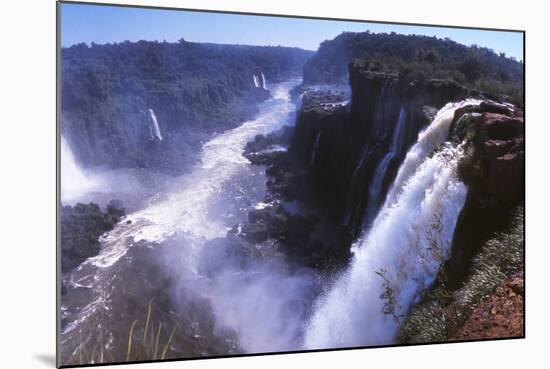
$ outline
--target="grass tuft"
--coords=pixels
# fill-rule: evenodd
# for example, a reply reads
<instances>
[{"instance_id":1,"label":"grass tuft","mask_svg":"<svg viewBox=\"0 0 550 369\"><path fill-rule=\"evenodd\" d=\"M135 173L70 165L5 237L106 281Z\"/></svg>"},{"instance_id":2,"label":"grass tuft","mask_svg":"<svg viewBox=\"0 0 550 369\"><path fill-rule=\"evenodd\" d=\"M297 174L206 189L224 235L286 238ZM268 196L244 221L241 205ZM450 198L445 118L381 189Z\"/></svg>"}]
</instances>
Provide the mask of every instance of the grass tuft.
<instances>
[{"instance_id":1,"label":"grass tuft","mask_svg":"<svg viewBox=\"0 0 550 369\"><path fill-rule=\"evenodd\" d=\"M78 361L74 364L82 365L93 364L102 364L108 362L117 362L124 361L128 362L135 361L141 361L165 359L171 349L171 345L177 330L177 326L174 326L166 343L162 344L163 326L162 322L158 322L158 328L154 321L152 311L151 303L149 303L144 325L138 320L134 320L130 326L127 339L125 357L124 356L124 351L117 354L113 350L109 350L104 344L103 337L95 343L89 356L82 338L82 332L80 332L80 343L77 349L76 356ZM142 334L140 326L144 328Z\"/></svg>"},{"instance_id":2,"label":"grass tuft","mask_svg":"<svg viewBox=\"0 0 550 369\"><path fill-rule=\"evenodd\" d=\"M524 270L524 254L523 250L524 242L524 207L518 207L512 218L510 231L499 234L487 241L476 255L472 258L469 275L461 287L455 291L447 289L444 281L440 280L438 286L429 292L423 301L412 308L397 337L398 343L418 343L447 341L457 328L461 326L478 303L495 289L505 278Z\"/></svg>"}]
</instances>

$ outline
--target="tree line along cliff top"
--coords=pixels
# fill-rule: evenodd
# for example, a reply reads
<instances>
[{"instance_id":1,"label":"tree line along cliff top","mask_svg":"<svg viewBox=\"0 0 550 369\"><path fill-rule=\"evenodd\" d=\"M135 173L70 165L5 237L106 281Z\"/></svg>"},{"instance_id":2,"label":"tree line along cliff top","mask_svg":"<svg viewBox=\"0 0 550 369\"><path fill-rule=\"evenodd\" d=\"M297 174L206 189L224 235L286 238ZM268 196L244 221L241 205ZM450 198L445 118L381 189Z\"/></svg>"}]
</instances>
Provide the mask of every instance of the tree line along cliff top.
<instances>
[{"instance_id":1,"label":"tree line along cliff top","mask_svg":"<svg viewBox=\"0 0 550 369\"><path fill-rule=\"evenodd\" d=\"M304 82L313 84L339 82L347 78L348 65L357 58L363 68L375 71L397 72L400 77L410 81L435 79L452 80L468 88L488 92L520 105L523 105L524 63L487 48L474 45L466 46L447 38L443 39L433 37L414 35L404 35L393 33L360 33L344 32L332 40L322 42L317 53L304 65Z\"/></svg>"}]
</instances>

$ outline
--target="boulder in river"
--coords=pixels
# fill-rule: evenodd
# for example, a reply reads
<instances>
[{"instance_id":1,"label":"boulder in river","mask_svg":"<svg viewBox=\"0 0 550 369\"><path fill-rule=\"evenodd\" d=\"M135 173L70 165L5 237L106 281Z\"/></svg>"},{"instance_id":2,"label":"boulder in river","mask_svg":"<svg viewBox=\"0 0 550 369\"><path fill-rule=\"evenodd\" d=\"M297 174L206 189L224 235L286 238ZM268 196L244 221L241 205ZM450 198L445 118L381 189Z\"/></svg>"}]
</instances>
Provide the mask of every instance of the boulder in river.
<instances>
[{"instance_id":1,"label":"boulder in river","mask_svg":"<svg viewBox=\"0 0 550 369\"><path fill-rule=\"evenodd\" d=\"M266 225L262 223L247 223L242 227L242 231L241 235L248 241L254 243L259 243L265 241L268 237L268 229Z\"/></svg>"}]
</instances>

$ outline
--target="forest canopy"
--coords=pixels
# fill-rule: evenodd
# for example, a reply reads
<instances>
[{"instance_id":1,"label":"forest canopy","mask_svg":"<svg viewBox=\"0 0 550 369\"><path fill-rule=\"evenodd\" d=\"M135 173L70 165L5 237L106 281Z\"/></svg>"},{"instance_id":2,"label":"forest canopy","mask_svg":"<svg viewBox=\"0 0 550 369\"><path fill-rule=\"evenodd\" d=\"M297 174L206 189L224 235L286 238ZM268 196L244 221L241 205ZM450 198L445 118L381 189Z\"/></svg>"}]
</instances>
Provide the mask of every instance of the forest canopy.
<instances>
[{"instance_id":1,"label":"forest canopy","mask_svg":"<svg viewBox=\"0 0 550 369\"><path fill-rule=\"evenodd\" d=\"M344 32L332 40L322 42L317 54L304 65L304 83L331 83L341 81L347 77L348 64L355 59L362 59L365 66L371 70L397 72L406 80L450 79L467 87L489 92L493 94L509 96L515 103L523 103L524 63L508 57L503 53L497 54L493 50L475 45L465 46L448 38L442 39L434 37L414 35L403 35L395 33L376 33L366 32L362 33Z\"/></svg>"}]
</instances>

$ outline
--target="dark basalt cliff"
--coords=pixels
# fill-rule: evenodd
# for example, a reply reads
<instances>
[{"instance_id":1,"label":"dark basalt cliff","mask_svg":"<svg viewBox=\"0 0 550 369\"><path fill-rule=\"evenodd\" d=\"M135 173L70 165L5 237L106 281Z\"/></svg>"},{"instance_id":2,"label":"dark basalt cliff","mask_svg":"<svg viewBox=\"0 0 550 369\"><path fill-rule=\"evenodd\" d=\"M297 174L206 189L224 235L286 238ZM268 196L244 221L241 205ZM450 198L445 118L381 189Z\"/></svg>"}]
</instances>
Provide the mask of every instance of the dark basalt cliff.
<instances>
[{"instance_id":1,"label":"dark basalt cliff","mask_svg":"<svg viewBox=\"0 0 550 369\"><path fill-rule=\"evenodd\" d=\"M192 43L183 41L177 43L141 42L86 46L82 44L61 50L61 132L71 147L79 162L86 167L98 166L151 168L173 175L186 170L195 161L202 142L214 133L228 129L253 116L257 111L257 103L267 98L269 94L264 85L264 77L267 85L299 75L303 64L312 53L301 49L278 47L257 47ZM153 113L158 123L158 133L153 120Z\"/></svg>"},{"instance_id":2,"label":"dark basalt cliff","mask_svg":"<svg viewBox=\"0 0 550 369\"><path fill-rule=\"evenodd\" d=\"M468 47L447 39L413 35L362 33L344 32L332 40L323 42L314 56L306 62L303 69L304 84L300 90L307 90L307 86L340 84L348 79L352 96L349 105L333 103L330 94L312 99L306 96L296 121L295 134L288 150L308 168L308 174L325 195L323 200L355 237L372 220L396 174L399 166L411 145L416 141L418 134L432 119L437 111L446 104L473 97L501 102L512 101L517 105L523 105L523 64L502 54L496 54L491 50L474 46ZM496 160L490 172L502 172L501 160ZM491 150L493 157L503 148L495 142ZM506 188L503 196L507 197L510 190ZM493 183L494 189L503 188Z\"/></svg>"},{"instance_id":3,"label":"dark basalt cliff","mask_svg":"<svg viewBox=\"0 0 550 369\"><path fill-rule=\"evenodd\" d=\"M345 93L328 89L307 89L303 95L295 126L265 137L260 135L246 146L245 155L253 163L267 166L269 194L266 199L270 206L250 213L248 222L230 232L246 242L261 243L269 239L276 239L293 259L321 270L331 270L342 267L349 260L351 243L365 225L365 217L370 204L376 211L409 148L416 140L419 132L428 124L438 108L450 101L460 100L475 93L452 81L433 80L413 83L406 82L395 73L371 72L360 61L350 64L351 103ZM387 167L382 173L379 192L372 196L370 192L379 164L390 153ZM294 204L301 212L291 213L288 203ZM288 147L287 152L271 149L282 145Z\"/></svg>"},{"instance_id":4,"label":"dark basalt cliff","mask_svg":"<svg viewBox=\"0 0 550 369\"><path fill-rule=\"evenodd\" d=\"M372 71L361 62L353 62L349 70L352 98L349 106L337 103L339 94L327 92L306 92L288 152L302 164L300 174L319 203L335 215L341 224L347 225L355 239L368 224L369 209L379 207L408 149L415 143L419 133L432 119L436 111L447 103L473 97L483 101L478 105L470 105L456 110L449 132L449 140L463 144L465 155L459 164L458 175L468 188L466 201L457 221L450 257L440 270L435 284L426 292L426 296L404 320L398 341L403 343L444 341L452 338L465 340L481 319L485 325L499 324L495 319L506 319L506 311L494 314L479 310L472 313L472 306L488 295L486 302L507 300L497 288L504 280L523 270L524 134L523 110L511 104L494 102L479 92L447 80L407 81L398 74ZM516 301L510 316L514 323L507 334L517 336L522 334L520 303ZM486 334L485 338L497 337L499 330L494 328L494 335ZM470 314L474 314L465 328L460 330ZM350 247L349 243L338 248L342 253ZM299 199L306 190L294 191ZM479 331L470 334L478 338ZM290 188L295 189L296 185L291 183ZM378 192L372 192L378 186Z\"/></svg>"}]
</instances>

